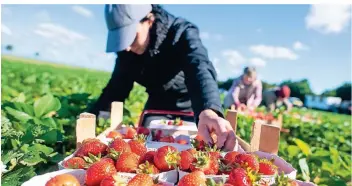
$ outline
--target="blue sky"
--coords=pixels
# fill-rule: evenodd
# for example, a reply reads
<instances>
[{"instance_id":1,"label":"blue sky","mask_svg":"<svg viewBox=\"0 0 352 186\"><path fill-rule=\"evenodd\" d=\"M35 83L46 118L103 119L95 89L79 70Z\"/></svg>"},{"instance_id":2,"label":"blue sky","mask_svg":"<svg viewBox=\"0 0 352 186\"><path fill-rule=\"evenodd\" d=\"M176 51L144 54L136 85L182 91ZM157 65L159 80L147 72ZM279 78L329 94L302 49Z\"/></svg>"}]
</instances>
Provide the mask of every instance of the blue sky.
<instances>
[{"instance_id":1,"label":"blue sky","mask_svg":"<svg viewBox=\"0 0 352 186\"><path fill-rule=\"evenodd\" d=\"M293 80L308 79L314 92L320 93L326 89L334 88L351 79L351 7L347 5L259 5L165 5L166 9L176 16L180 16L188 19L200 28L200 34L204 44L208 48L209 55L217 70L219 80L225 80L230 77L238 77L245 65L256 65L261 79L271 83L276 83L289 79ZM22 56L33 57L35 52L40 52L40 59L109 71L113 69L115 56L104 52L105 48L107 31L104 20L103 5L2 5L1 36L2 47L8 44L14 44L13 54Z\"/></svg>"}]
</instances>

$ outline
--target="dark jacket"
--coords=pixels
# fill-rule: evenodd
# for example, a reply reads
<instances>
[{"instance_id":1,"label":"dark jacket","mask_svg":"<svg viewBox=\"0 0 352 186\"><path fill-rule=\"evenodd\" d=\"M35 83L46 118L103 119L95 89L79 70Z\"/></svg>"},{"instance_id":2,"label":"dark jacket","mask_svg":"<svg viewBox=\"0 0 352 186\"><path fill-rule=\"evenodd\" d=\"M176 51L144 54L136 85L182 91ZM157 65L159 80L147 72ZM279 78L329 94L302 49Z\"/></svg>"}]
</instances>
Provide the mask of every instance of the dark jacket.
<instances>
[{"instance_id":1,"label":"dark jacket","mask_svg":"<svg viewBox=\"0 0 352 186\"><path fill-rule=\"evenodd\" d=\"M98 114L100 110L110 111L110 106L112 101L123 101L128 97L134 82L137 82L145 87L149 97L144 109L174 110L181 111L193 111L195 114L195 118L198 124L198 117L201 111L205 109L211 109L217 112L219 116L223 117L223 113L216 78L216 72L208 57L207 51L200 40L198 28L193 24L184 19L175 17L159 7L159 11L156 14L156 20L154 25L151 30L151 41L148 50L142 55L137 55L131 52L119 52L115 67L112 76L97 102L90 112Z\"/></svg>"}]
</instances>

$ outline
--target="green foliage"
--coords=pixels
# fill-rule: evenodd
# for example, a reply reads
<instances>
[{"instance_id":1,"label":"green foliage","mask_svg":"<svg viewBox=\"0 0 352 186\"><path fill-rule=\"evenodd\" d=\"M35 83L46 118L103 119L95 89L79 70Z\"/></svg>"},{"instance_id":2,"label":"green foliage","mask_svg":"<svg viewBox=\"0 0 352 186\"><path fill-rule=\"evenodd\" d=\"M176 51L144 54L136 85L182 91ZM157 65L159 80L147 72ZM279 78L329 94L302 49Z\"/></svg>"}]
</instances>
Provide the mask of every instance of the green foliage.
<instances>
[{"instance_id":1,"label":"green foliage","mask_svg":"<svg viewBox=\"0 0 352 186\"><path fill-rule=\"evenodd\" d=\"M7 171L2 174L2 185L16 186L36 175L56 170L58 162L75 150L75 123L78 115L97 99L110 77L109 73L42 63L35 61L22 62L18 60L2 58L2 98L1 143L2 155L1 160ZM282 133L279 150L279 155L297 169L299 179L312 181L320 185L345 185L350 182L351 172L351 121L349 116L323 112L319 112L303 109L294 109L291 113L283 115L284 128L290 129L290 133ZM124 105L124 115L123 122L131 125L137 123L147 97L144 88L135 83L134 87ZM239 115L237 133L242 138L249 142L251 131L253 121L250 117ZM311 92L307 81L298 82L286 82L294 92L301 94ZM110 126L110 120L100 118L97 122L97 133L100 133ZM293 116L295 112L299 115L308 115L314 120L319 120L322 122L307 122ZM276 117L281 111L273 113Z\"/></svg>"}]
</instances>

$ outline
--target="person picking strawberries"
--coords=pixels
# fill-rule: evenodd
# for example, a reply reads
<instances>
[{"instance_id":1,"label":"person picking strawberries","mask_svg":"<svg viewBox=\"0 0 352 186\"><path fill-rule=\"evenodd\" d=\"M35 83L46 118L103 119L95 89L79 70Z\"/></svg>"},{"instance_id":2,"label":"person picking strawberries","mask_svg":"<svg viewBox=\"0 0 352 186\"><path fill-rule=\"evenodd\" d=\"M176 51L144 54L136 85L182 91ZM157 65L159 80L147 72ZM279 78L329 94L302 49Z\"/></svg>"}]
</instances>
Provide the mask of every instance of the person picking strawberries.
<instances>
[{"instance_id":1,"label":"person picking strawberries","mask_svg":"<svg viewBox=\"0 0 352 186\"><path fill-rule=\"evenodd\" d=\"M277 108L282 105L285 106L287 112L291 110L293 106L289 99L291 91L289 87L285 85L284 86L272 88L263 92L263 103L266 107L268 111L273 111Z\"/></svg>"},{"instance_id":2,"label":"person picking strawberries","mask_svg":"<svg viewBox=\"0 0 352 186\"><path fill-rule=\"evenodd\" d=\"M98 115L100 111L109 111L112 101L124 101L129 95L134 83L137 82L145 87L149 96L144 109L179 111L189 111L194 112L194 120L198 127L199 134L207 144L213 143L210 133L214 132L217 136L216 146L231 150L235 147L236 136L229 122L224 117L217 82L217 75L214 67L208 56L206 48L202 44L197 26L185 19L174 16L158 5L146 5L110 4L105 6L105 19L108 30L107 45L106 51L117 53L116 63L111 77L98 100L89 112ZM165 116L160 116L159 119L169 119ZM143 127L148 127L149 122L145 122Z\"/></svg>"},{"instance_id":3,"label":"person picking strawberries","mask_svg":"<svg viewBox=\"0 0 352 186\"><path fill-rule=\"evenodd\" d=\"M225 108L229 108L232 106L234 106L236 110L245 110L247 109L252 110L259 106L262 100L262 82L257 78L256 69L253 67L246 67L243 72L243 74L239 77L233 80L233 83L226 96L224 100L224 106Z\"/></svg>"}]
</instances>

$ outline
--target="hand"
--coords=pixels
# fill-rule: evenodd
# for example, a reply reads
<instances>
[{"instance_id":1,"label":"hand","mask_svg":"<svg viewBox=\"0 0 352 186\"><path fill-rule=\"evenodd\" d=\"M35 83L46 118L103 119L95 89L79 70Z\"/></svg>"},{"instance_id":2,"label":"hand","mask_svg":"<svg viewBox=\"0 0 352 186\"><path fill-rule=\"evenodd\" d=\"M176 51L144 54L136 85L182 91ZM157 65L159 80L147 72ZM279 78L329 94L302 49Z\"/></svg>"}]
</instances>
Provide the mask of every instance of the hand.
<instances>
[{"instance_id":1,"label":"hand","mask_svg":"<svg viewBox=\"0 0 352 186\"><path fill-rule=\"evenodd\" d=\"M209 109L203 111L202 112L199 117L198 130L198 134L203 140L206 144L214 144L214 142L212 138L211 137L211 133L213 132L215 133L217 137L217 141L216 142L217 148L221 149L221 148L226 151L231 151L234 149L236 142L236 136L229 122L229 121L226 120L220 117L213 111Z\"/></svg>"}]
</instances>

